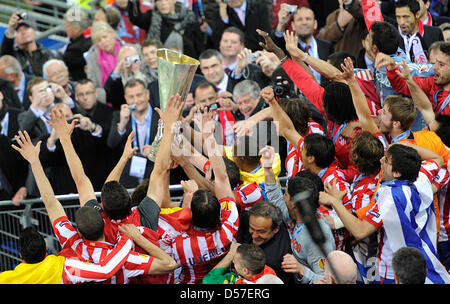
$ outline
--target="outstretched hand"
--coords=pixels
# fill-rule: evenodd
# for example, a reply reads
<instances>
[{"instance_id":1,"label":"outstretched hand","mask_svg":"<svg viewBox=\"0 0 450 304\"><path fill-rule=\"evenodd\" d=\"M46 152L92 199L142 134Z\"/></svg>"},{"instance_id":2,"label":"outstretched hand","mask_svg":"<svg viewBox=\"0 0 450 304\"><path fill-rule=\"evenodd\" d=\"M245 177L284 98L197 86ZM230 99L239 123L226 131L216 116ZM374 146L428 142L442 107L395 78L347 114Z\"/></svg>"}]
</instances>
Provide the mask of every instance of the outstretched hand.
<instances>
[{"instance_id":1,"label":"outstretched hand","mask_svg":"<svg viewBox=\"0 0 450 304\"><path fill-rule=\"evenodd\" d=\"M411 80L412 78L409 68L405 60L401 60L403 61L398 65L401 67L401 71L397 70L395 70L396 74L402 79L406 81Z\"/></svg>"},{"instance_id":2,"label":"outstretched hand","mask_svg":"<svg viewBox=\"0 0 450 304\"><path fill-rule=\"evenodd\" d=\"M159 108L155 108L165 125L170 125L176 122L178 119L182 110L184 105L179 94L175 95L170 97L169 98L165 109L163 113Z\"/></svg>"},{"instance_id":3,"label":"outstretched hand","mask_svg":"<svg viewBox=\"0 0 450 304\"><path fill-rule=\"evenodd\" d=\"M341 69L342 67L343 72L339 74L337 73L335 74L335 78L348 81L354 79L354 67L353 62L350 57L348 57L344 59L344 64L341 64Z\"/></svg>"},{"instance_id":4,"label":"outstretched hand","mask_svg":"<svg viewBox=\"0 0 450 304\"><path fill-rule=\"evenodd\" d=\"M260 150L258 155L262 156L263 157L262 162L262 167L265 168L272 168L275 154L275 151L273 147L271 146L266 146Z\"/></svg>"},{"instance_id":5,"label":"outstretched hand","mask_svg":"<svg viewBox=\"0 0 450 304\"><path fill-rule=\"evenodd\" d=\"M281 59L285 57L285 55L281 48L278 47L269 36L269 33L263 31L259 29L256 29L256 31L264 40L264 42L259 42L259 45L269 52L273 52L279 59Z\"/></svg>"},{"instance_id":6,"label":"outstretched hand","mask_svg":"<svg viewBox=\"0 0 450 304\"><path fill-rule=\"evenodd\" d=\"M55 130L60 139L69 138L70 138L71 135L74 129L75 125L78 121L78 119L74 119L71 123L72 124L68 124L66 118L62 109L58 108L53 108L50 114L51 120L52 121L47 121Z\"/></svg>"},{"instance_id":7,"label":"outstretched hand","mask_svg":"<svg viewBox=\"0 0 450 304\"><path fill-rule=\"evenodd\" d=\"M14 137L18 145L19 146L13 145L15 144L11 145L13 149L14 149L20 153L24 159L28 161L31 164L38 162L39 162L39 156L41 141L40 141L34 146L27 132L28 131L18 131L18 137L16 134Z\"/></svg>"},{"instance_id":8,"label":"outstretched hand","mask_svg":"<svg viewBox=\"0 0 450 304\"><path fill-rule=\"evenodd\" d=\"M286 30L284 34L283 35L286 45L286 50L288 51L292 58L300 59L305 58L306 54L306 53L299 49L298 46L298 38L296 34L292 31Z\"/></svg>"},{"instance_id":9,"label":"outstretched hand","mask_svg":"<svg viewBox=\"0 0 450 304\"><path fill-rule=\"evenodd\" d=\"M125 146L122 155L123 158L130 159L133 155L134 153L138 151L139 147L137 147L137 146L133 148L132 145L135 137L136 131L132 131L129 135L125 144Z\"/></svg>"}]
</instances>

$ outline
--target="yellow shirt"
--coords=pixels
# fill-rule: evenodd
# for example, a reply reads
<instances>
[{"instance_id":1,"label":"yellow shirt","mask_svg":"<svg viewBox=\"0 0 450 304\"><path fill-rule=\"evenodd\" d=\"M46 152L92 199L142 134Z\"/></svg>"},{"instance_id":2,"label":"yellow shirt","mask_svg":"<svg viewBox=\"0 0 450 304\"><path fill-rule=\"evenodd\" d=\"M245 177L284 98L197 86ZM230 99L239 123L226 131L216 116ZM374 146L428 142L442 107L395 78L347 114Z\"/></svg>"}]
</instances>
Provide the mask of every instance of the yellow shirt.
<instances>
[{"instance_id":1,"label":"yellow shirt","mask_svg":"<svg viewBox=\"0 0 450 304\"><path fill-rule=\"evenodd\" d=\"M41 262L30 264L23 262L17 266L14 270L7 271L0 273L0 284L61 284L65 258L61 256L49 255Z\"/></svg>"}]
</instances>

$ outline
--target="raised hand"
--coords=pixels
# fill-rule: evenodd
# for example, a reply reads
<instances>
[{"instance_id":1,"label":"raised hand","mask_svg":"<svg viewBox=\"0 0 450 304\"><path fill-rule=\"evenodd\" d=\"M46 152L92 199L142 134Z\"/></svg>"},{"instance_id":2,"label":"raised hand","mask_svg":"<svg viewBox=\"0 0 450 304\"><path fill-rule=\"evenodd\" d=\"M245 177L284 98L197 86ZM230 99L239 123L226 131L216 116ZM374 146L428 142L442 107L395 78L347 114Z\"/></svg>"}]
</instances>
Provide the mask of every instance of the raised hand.
<instances>
[{"instance_id":1,"label":"raised hand","mask_svg":"<svg viewBox=\"0 0 450 304\"><path fill-rule=\"evenodd\" d=\"M155 108L156 112L157 111L165 125L170 125L170 126L177 121L179 117L184 105L181 101L181 98L179 94L170 97L167 104L165 109L163 113L159 108Z\"/></svg>"},{"instance_id":2,"label":"raised hand","mask_svg":"<svg viewBox=\"0 0 450 304\"><path fill-rule=\"evenodd\" d=\"M400 65L402 69L401 71L397 70L395 70L396 74L402 79L406 81L411 80L412 78L409 68L405 60L401 60L403 61L400 63L399 62L399 67Z\"/></svg>"},{"instance_id":3,"label":"raised hand","mask_svg":"<svg viewBox=\"0 0 450 304\"><path fill-rule=\"evenodd\" d=\"M18 131L18 137L16 134L14 137L18 145L19 146L13 145L15 144L11 145L13 149L14 149L20 153L24 159L28 161L31 164L38 162L39 162L39 156L41 141L39 141L36 145L36 146L33 145L29 135L28 135L27 131Z\"/></svg>"},{"instance_id":4,"label":"raised hand","mask_svg":"<svg viewBox=\"0 0 450 304\"><path fill-rule=\"evenodd\" d=\"M131 159L134 153L138 151L139 147L134 147L133 149L132 145L135 137L136 131L132 131L128 136L122 155L122 158Z\"/></svg>"},{"instance_id":5,"label":"raised hand","mask_svg":"<svg viewBox=\"0 0 450 304\"><path fill-rule=\"evenodd\" d=\"M280 59L284 58L285 56L284 52L276 45L270 37L269 34L259 29L256 29L256 32L263 38L265 42L259 42L259 45L269 52L272 52Z\"/></svg>"},{"instance_id":6,"label":"raised hand","mask_svg":"<svg viewBox=\"0 0 450 304\"><path fill-rule=\"evenodd\" d=\"M290 32L292 31L287 30L283 35L286 45L286 50L288 51L292 58L301 59L299 60L304 60L307 54L298 48L298 38L295 32Z\"/></svg>"},{"instance_id":7,"label":"raised hand","mask_svg":"<svg viewBox=\"0 0 450 304\"><path fill-rule=\"evenodd\" d=\"M350 57L348 57L344 59L344 64L341 64L341 69L342 67L343 72L339 74L337 72L335 75L336 78L339 79L348 81L352 79L354 79L354 69L353 62Z\"/></svg>"},{"instance_id":8,"label":"raised hand","mask_svg":"<svg viewBox=\"0 0 450 304\"><path fill-rule=\"evenodd\" d=\"M274 102L276 102L274 92L272 87L268 86L268 87L263 88L260 93L260 96L270 104Z\"/></svg>"},{"instance_id":9,"label":"raised hand","mask_svg":"<svg viewBox=\"0 0 450 304\"><path fill-rule=\"evenodd\" d=\"M275 151L273 147L271 146L266 146L260 150L258 154L259 155L263 157L262 162L262 167L265 168L272 168L275 154Z\"/></svg>"},{"instance_id":10,"label":"raised hand","mask_svg":"<svg viewBox=\"0 0 450 304\"><path fill-rule=\"evenodd\" d=\"M53 108L50 114L51 120L52 121L47 121L55 130L60 139L65 139L70 138L71 135L74 129L75 125L78 121L79 120L75 119L69 125L67 122L64 114L62 110L62 109Z\"/></svg>"},{"instance_id":11,"label":"raised hand","mask_svg":"<svg viewBox=\"0 0 450 304\"><path fill-rule=\"evenodd\" d=\"M380 68L385 66L387 69L391 70L395 68L396 66L396 64L393 58L383 53L379 52L376 57L375 60L375 68L378 70L380 70Z\"/></svg>"}]
</instances>

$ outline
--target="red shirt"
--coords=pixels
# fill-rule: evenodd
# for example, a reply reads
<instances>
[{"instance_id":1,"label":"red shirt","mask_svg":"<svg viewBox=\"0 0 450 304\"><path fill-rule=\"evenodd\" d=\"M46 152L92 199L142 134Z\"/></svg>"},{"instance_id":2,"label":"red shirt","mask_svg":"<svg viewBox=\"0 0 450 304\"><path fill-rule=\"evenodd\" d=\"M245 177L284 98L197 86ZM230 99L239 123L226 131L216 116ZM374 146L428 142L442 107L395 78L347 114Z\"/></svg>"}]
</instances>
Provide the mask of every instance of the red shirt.
<instances>
[{"instance_id":1,"label":"red shirt","mask_svg":"<svg viewBox=\"0 0 450 304\"><path fill-rule=\"evenodd\" d=\"M425 77L413 76L414 80L429 98L432 104L434 113L439 114L450 115L450 104L444 105L444 103L449 96L450 95L450 91L443 90L442 86L436 85L433 76ZM387 76L391 84L393 89L397 92L407 96L411 96L407 83L396 74L395 70L401 69L397 68L389 71L387 68Z\"/></svg>"}]
</instances>

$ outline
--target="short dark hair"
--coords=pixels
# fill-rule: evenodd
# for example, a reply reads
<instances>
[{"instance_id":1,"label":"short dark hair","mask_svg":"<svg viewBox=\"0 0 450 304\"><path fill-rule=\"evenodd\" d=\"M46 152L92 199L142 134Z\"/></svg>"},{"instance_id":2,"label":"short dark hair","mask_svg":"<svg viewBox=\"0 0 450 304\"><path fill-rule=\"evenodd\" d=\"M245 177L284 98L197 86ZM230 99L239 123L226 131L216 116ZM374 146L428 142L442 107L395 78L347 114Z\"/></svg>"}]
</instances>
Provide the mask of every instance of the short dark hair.
<instances>
[{"instance_id":1,"label":"short dark hair","mask_svg":"<svg viewBox=\"0 0 450 304\"><path fill-rule=\"evenodd\" d=\"M214 57L218 58L221 63L223 60L223 58L220 52L216 49L207 49L201 53L199 57L199 61L206 59L210 59L210 58Z\"/></svg>"},{"instance_id":2,"label":"short dark hair","mask_svg":"<svg viewBox=\"0 0 450 304\"><path fill-rule=\"evenodd\" d=\"M196 96L196 92L198 88L203 89L210 87L217 93L218 91L217 87L212 83L208 81L204 80L204 81L199 82L194 88L192 91L193 96L194 100Z\"/></svg>"},{"instance_id":3,"label":"short dark hair","mask_svg":"<svg viewBox=\"0 0 450 304\"><path fill-rule=\"evenodd\" d=\"M231 188L232 189L236 188L240 183L240 173L239 168L234 161L224 156L225 157L223 157L229 181Z\"/></svg>"},{"instance_id":4,"label":"short dark hair","mask_svg":"<svg viewBox=\"0 0 450 304\"><path fill-rule=\"evenodd\" d=\"M338 51L340 52L331 53L333 54L329 55L327 60L329 60L331 64L342 72L343 71L341 65L342 64L344 64L344 59L350 57L355 67L356 65L356 60L355 56L348 52L342 51Z\"/></svg>"},{"instance_id":5,"label":"short dark hair","mask_svg":"<svg viewBox=\"0 0 450 304\"><path fill-rule=\"evenodd\" d=\"M450 147L450 115L438 114L435 116L435 120L439 123L439 127L438 128L435 132L441 139L444 144L448 147Z\"/></svg>"},{"instance_id":6,"label":"short dark hair","mask_svg":"<svg viewBox=\"0 0 450 304\"><path fill-rule=\"evenodd\" d=\"M295 195L305 191L309 191L309 195L307 201L310 206L311 210L316 210L319 206L319 192L316 185L313 181L308 178L304 177L295 176L290 178L287 186L287 190L290 196L291 200L293 200Z\"/></svg>"},{"instance_id":7,"label":"short dark hair","mask_svg":"<svg viewBox=\"0 0 450 304\"><path fill-rule=\"evenodd\" d=\"M203 189L198 189L193 195L191 203L192 219L192 224L200 228L209 229L216 229L220 227L221 221L221 206L218 200L211 191Z\"/></svg>"},{"instance_id":8,"label":"short dark hair","mask_svg":"<svg viewBox=\"0 0 450 304\"><path fill-rule=\"evenodd\" d=\"M229 33L234 33L238 35L239 35L241 44L242 43L244 43L245 35L243 31L238 28L234 26L229 26L231 27L227 27L223 32L222 35L223 37L223 34L228 32Z\"/></svg>"},{"instance_id":9,"label":"short dark hair","mask_svg":"<svg viewBox=\"0 0 450 304\"><path fill-rule=\"evenodd\" d=\"M416 13L420 10L420 4L415 0L397 0L395 3L395 8L406 7L410 8L409 9L414 15L415 17Z\"/></svg>"},{"instance_id":10,"label":"short dark hair","mask_svg":"<svg viewBox=\"0 0 450 304\"><path fill-rule=\"evenodd\" d=\"M306 136L304 140L304 146L306 150L306 156L314 156L316 165L321 168L325 168L332 164L335 158L335 147L332 140L330 138L320 134L314 133Z\"/></svg>"},{"instance_id":11,"label":"short dark hair","mask_svg":"<svg viewBox=\"0 0 450 304\"><path fill-rule=\"evenodd\" d=\"M41 262L45 259L46 253L46 245L45 241L43 237L37 230L33 225L29 227L25 228L21 231L19 238L19 251L23 260L28 264L32 264Z\"/></svg>"},{"instance_id":12,"label":"short dark hair","mask_svg":"<svg viewBox=\"0 0 450 304\"><path fill-rule=\"evenodd\" d=\"M248 268L252 275L259 274L264 270L266 262L266 258L263 250L259 246L252 244L246 244L244 243L239 246L236 251L241 257L241 262L244 267Z\"/></svg>"},{"instance_id":13,"label":"short dark hair","mask_svg":"<svg viewBox=\"0 0 450 304\"><path fill-rule=\"evenodd\" d=\"M326 113L328 119L338 124L342 124L358 119L358 118L353 102L352 94L348 85L344 83L340 82L330 82L325 88L322 103L323 101L323 107Z\"/></svg>"},{"instance_id":14,"label":"short dark hair","mask_svg":"<svg viewBox=\"0 0 450 304\"><path fill-rule=\"evenodd\" d=\"M144 48L150 46L155 46L157 49L162 48L163 48L163 44L160 40L153 38L148 38L142 42L141 48Z\"/></svg>"},{"instance_id":15,"label":"short dark hair","mask_svg":"<svg viewBox=\"0 0 450 304\"><path fill-rule=\"evenodd\" d=\"M383 145L379 139L367 131L362 131L364 132L357 133L352 140L351 145L351 155L353 163L357 169L360 173L370 175L376 173L380 170L381 166L380 161L384 154L384 149Z\"/></svg>"},{"instance_id":16,"label":"short dark hair","mask_svg":"<svg viewBox=\"0 0 450 304\"><path fill-rule=\"evenodd\" d=\"M276 206L269 202L265 201L261 201L254 204L249 210L249 215L262 216L262 217L271 218L272 220L272 225L271 229L272 231L277 228L281 226L283 223L282 213L280 209Z\"/></svg>"},{"instance_id":17,"label":"short dark hair","mask_svg":"<svg viewBox=\"0 0 450 304\"><path fill-rule=\"evenodd\" d=\"M378 50L383 53L390 55L396 53L400 45L401 37L398 29L391 24L387 22L381 21L377 21L372 24L370 30L372 33L372 41L373 45L377 46Z\"/></svg>"},{"instance_id":18,"label":"short dark hair","mask_svg":"<svg viewBox=\"0 0 450 304\"><path fill-rule=\"evenodd\" d=\"M28 96L32 96L32 89L34 86L39 84L47 80L43 79L45 78L39 77L35 77L33 78L27 82L26 89L26 94L27 92Z\"/></svg>"},{"instance_id":19,"label":"short dark hair","mask_svg":"<svg viewBox=\"0 0 450 304\"><path fill-rule=\"evenodd\" d=\"M392 262L392 267L395 275L397 275L400 284L424 284L426 278L427 272L427 268L426 261L422 253L419 249L412 247L402 247L396 251L393 255Z\"/></svg>"},{"instance_id":20,"label":"short dark hair","mask_svg":"<svg viewBox=\"0 0 450 304\"><path fill-rule=\"evenodd\" d=\"M315 184L317 189L319 192L324 191L324 185L322 179L315 173L309 170L301 170L294 176L302 177L306 178L310 180Z\"/></svg>"},{"instance_id":21,"label":"short dark hair","mask_svg":"<svg viewBox=\"0 0 450 304\"><path fill-rule=\"evenodd\" d=\"M147 195L149 184L149 178L144 178L141 183L135 188L131 194L131 207L133 207L138 206L141 202Z\"/></svg>"},{"instance_id":22,"label":"short dark hair","mask_svg":"<svg viewBox=\"0 0 450 304\"><path fill-rule=\"evenodd\" d=\"M124 86L124 90L125 92L126 88L137 87L135 86L141 85L145 88L143 89L147 89L147 84L142 80L138 78L132 78L127 81Z\"/></svg>"},{"instance_id":23,"label":"short dark hair","mask_svg":"<svg viewBox=\"0 0 450 304\"><path fill-rule=\"evenodd\" d=\"M75 214L75 221L78 230L86 240L97 241L103 236L104 232L104 222L101 213L93 207L89 206L85 206L78 209Z\"/></svg>"},{"instance_id":24,"label":"short dark hair","mask_svg":"<svg viewBox=\"0 0 450 304\"><path fill-rule=\"evenodd\" d=\"M441 44L439 48L440 51L448 56L450 56L450 44L449 42L445 42Z\"/></svg>"},{"instance_id":25,"label":"short dark hair","mask_svg":"<svg viewBox=\"0 0 450 304\"><path fill-rule=\"evenodd\" d=\"M101 190L101 197L105 214L111 219L116 220L123 219L128 216L131 212L131 200L126 188L117 181L111 181L104 184Z\"/></svg>"},{"instance_id":26,"label":"short dark hair","mask_svg":"<svg viewBox=\"0 0 450 304\"><path fill-rule=\"evenodd\" d=\"M400 173L400 177L397 179L413 182L417 180L421 166L421 158L417 151L413 148L399 144L394 144L389 147L386 153L388 158L390 157L392 164L392 171L395 172Z\"/></svg>"}]
</instances>

